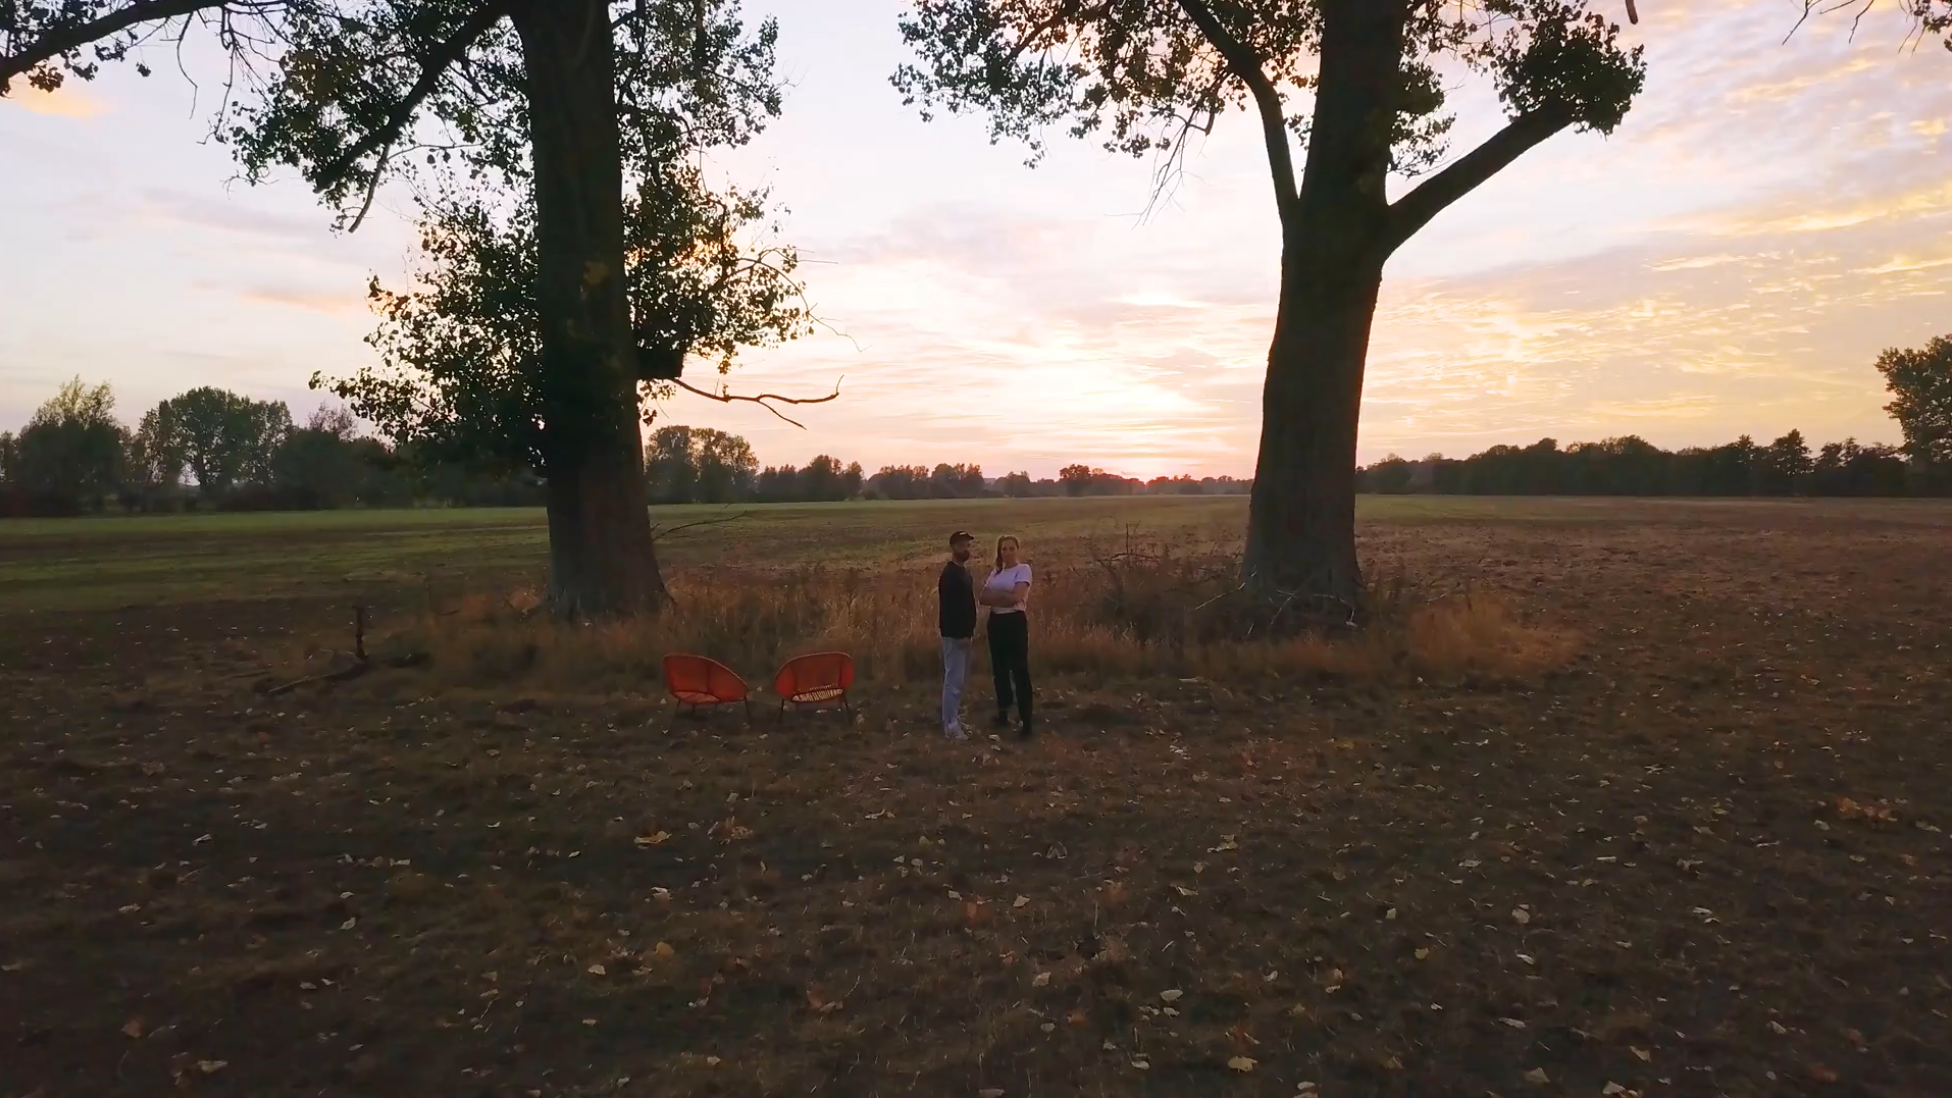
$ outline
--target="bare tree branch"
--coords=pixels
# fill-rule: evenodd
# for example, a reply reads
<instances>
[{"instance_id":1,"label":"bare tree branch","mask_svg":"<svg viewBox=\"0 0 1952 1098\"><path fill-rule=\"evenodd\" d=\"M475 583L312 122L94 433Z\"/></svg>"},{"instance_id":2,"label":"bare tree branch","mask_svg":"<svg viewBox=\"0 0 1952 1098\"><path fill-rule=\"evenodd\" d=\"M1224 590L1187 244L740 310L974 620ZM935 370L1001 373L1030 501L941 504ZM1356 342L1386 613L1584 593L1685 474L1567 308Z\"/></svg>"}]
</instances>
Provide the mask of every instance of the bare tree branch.
<instances>
[{"instance_id":1,"label":"bare tree branch","mask_svg":"<svg viewBox=\"0 0 1952 1098\"><path fill-rule=\"evenodd\" d=\"M1260 117L1280 213L1285 222L1300 199L1283 105L1278 91L1267 77L1252 49L1229 33L1205 0L1178 0L1179 5L1226 60L1228 66L1247 86L1255 101Z\"/></svg>"},{"instance_id":2,"label":"bare tree branch","mask_svg":"<svg viewBox=\"0 0 1952 1098\"><path fill-rule=\"evenodd\" d=\"M369 132L344 153L320 168L314 178L315 185L323 189L339 182L365 157L392 144L401 134L421 103L436 90L446 71L464 57L468 49L507 14L507 0L495 0L476 9L454 34L436 45L424 62L420 76L380 126Z\"/></svg>"},{"instance_id":3,"label":"bare tree branch","mask_svg":"<svg viewBox=\"0 0 1952 1098\"><path fill-rule=\"evenodd\" d=\"M146 22L164 20L224 6L227 0L138 0L130 5L89 21L50 31L18 53L0 57L0 95L4 95L11 78L27 72L42 63Z\"/></svg>"},{"instance_id":4,"label":"bare tree branch","mask_svg":"<svg viewBox=\"0 0 1952 1098\"><path fill-rule=\"evenodd\" d=\"M346 229L349 234L357 231L370 211L373 204L378 186L382 178L392 151L390 144L381 149L374 171L369 180L361 207Z\"/></svg>"},{"instance_id":5,"label":"bare tree branch","mask_svg":"<svg viewBox=\"0 0 1952 1098\"><path fill-rule=\"evenodd\" d=\"M782 420L796 427L806 429L803 424L785 415L769 403L774 401L789 405L806 405L827 403L837 399L840 394L839 381L831 394L816 398L796 398L773 394L744 395L731 393L724 390L712 391L698 388L678 377L663 379L687 391L722 403L747 402L758 404Z\"/></svg>"},{"instance_id":6,"label":"bare tree branch","mask_svg":"<svg viewBox=\"0 0 1952 1098\"><path fill-rule=\"evenodd\" d=\"M1437 214L1472 191L1531 149L1572 124L1572 116L1563 113L1539 111L1522 115L1476 148L1427 179L1389 206L1386 245L1393 250L1431 221Z\"/></svg>"}]
</instances>

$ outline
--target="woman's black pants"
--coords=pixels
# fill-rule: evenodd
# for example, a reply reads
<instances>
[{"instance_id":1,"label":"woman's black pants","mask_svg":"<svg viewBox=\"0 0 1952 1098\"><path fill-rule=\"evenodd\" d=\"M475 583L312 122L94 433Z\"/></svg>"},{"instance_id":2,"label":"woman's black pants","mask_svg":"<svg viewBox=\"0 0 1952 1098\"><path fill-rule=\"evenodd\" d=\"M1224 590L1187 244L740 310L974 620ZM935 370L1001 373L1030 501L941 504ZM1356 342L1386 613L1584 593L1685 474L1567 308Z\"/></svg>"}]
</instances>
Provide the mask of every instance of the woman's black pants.
<instances>
[{"instance_id":1,"label":"woman's black pants","mask_svg":"<svg viewBox=\"0 0 1952 1098\"><path fill-rule=\"evenodd\" d=\"M1032 721L1032 689L1028 660L1028 626L1026 612L990 614L988 622L988 643L995 686L998 716L1007 716L1013 698L1022 723L1027 727Z\"/></svg>"}]
</instances>

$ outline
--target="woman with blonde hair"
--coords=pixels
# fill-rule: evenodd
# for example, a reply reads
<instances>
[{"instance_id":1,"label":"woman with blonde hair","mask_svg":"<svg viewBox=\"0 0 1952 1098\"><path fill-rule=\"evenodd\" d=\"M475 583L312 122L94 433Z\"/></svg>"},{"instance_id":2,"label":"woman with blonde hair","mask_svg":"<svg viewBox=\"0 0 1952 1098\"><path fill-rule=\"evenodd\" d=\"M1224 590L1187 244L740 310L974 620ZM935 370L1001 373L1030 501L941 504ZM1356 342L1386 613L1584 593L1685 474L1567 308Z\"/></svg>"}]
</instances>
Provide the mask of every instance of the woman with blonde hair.
<instances>
[{"instance_id":1,"label":"woman with blonde hair","mask_svg":"<svg viewBox=\"0 0 1952 1098\"><path fill-rule=\"evenodd\" d=\"M1027 603L1032 576L1029 565L1020 561L1021 546L1016 536L1004 535L997 539L994 567L984 583L979 601L989 609L987 635L996 692L997 711L995 728L1007 728L1013 699L1020 719L1019 738L1027 739L1033 736L1032 689L1029 671Z\"/></svg>"}]
</instances>

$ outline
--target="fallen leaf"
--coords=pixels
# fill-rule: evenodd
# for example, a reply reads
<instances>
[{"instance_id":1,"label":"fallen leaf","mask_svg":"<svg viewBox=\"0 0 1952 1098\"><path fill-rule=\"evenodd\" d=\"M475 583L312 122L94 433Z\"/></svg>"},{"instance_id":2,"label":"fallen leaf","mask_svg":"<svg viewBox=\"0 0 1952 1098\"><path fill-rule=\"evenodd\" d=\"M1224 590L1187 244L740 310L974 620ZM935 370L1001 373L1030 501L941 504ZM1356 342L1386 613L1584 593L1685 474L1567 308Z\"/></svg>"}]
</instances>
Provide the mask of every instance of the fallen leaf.
<instances>
[{"instance_id":1,"label":"fallen leaf","mask_svg":"<svg viewBox=\"0 0 1952 1098\"><path fill-rule=\"evenodd\" d=\"M1056 1027L1054 1022L1046 1022L1041 1024L1039 1028L1042 1033L1048 1034L1053 1033Z\"/></svg>"},{"instance_id":2,"label":"fallen leaf","mask_svg":"<svg viewBox=\"0 0 1952 1098\"><path fill-rule=\"evenodd\" d=\"M1420 947L1414 951L1414 955L1417 960L1426 960L1431 952L1428 948Z\"/></svg>"},{"instance_id":3,"label":"fallen leaf","mask_svg":"<svg viewBox=\"0 0 1952 1098\"><path fill-rule=\"evenodd\" d=\"M1086 1025L1088 1021L1088 1017L1083 1010L1073 1010L1067 1014L1066 1019L1069 1024L1075 1027L1082 1027Z\"/></svg>"},{"instance_id":4,"label":"fallen leaf","mask_svg":"<svg viewBox=\"0 0 1952 1098\"><path fill-rule=\"evenodd\" d=\"M1512 912L1512 917L1519 925L1528 925L1533 917L1526 909L1522 908L1515 908Z\"/></svg>"},{"instance_id":5,"label":"fallen leaf","mask_svg":"<svg viewBox=\"0 0 1952 1098\"><path fill-rule=\"evenodd\" d=\"M1808 1074L1813 1080L1823 1083L1834 1083L1838 1081L1839 1077L1835 1071L1821 1064L1810 1064L1807 1069Z\"/></svg>"},{"instance_id":6,"label":"fallen leaf","mask_svg":"<svg viewBox=\"0 0 1952 1098\"><path fill-rule=\"evenodd\" d=\"M26 966L26 962L17 962L19 961L0 964L0 972L11 973L22 971Z\"/></svg>"},{"instance_id":7,"label":"fallen leaf","mask_svg":"<svg viewBox=\"0 0 1952 1098\"><path fill-rule=\"evenodd\" d=\"M357 917L350 917L342 923L339 928L342 931L353 929L357 922Z\"/></svg>"},{"instance_id":8,"label":"fallen leaf","mask_svg":"<svg viewBox=\"0 0 1952 1098\"><path fill-rule=\"evenodd\" d=\"M1652 1057L1650 1051L1637 1047L1630 1046L1630 1050L1634 1056L1644 1062L1651 1062Z\"/></svg>"},{"instance_id":9,"label":"fallen leaf","mask_svg":"<svg viewBox=\"0 0 1952 1098\"><path fill-rule=\"evenodd\" d=\"M1386 920L1393 920L1397 918L1397 909L1393 907L1386 910L1385 917Z\"/></svg>"},{"instance_id":10,"label":"fallen leaf","mask_svg":"<svg viewBox=\"0 0 1952 1098\"><path fill-rule=\"evenodd\" d=\"M1131 1061L1131 1066L1136 1069L1145 1070L1149 1068L1149 1062L1141 1059Z\"/></svg>"},{"instance_id":11,"label":"fallen leaf","mask_svg":"<svg viewBox=\"0 0 1952 1098\"><path fill-rule=\"evenodd\" d=\"M1786 1028L1774 1020L1770 1020L1767 1025L1771 1032L1780 1035L1784 1035L1788 1032Z\"/></svg>"},{"instance_id":12,"label":"fallen leaf","mask_svg":"<svg viewBox=\"0 0 1952 1098\"><path fill-rule=\"evenodd\" d=\"M1527 1024L1523 1021L1518 1019L1507 1017L1499 1019L1500 1023L1510 1028L1521 1030L1527 1028Z\"/></svg>"},{"instance_id":13,"label":"fallen leaf","mask_svg":"<svg viewBox=\"0 0 1952 1098\"><path fill-rule=\"evenodd\" d=\"M978 1098L1003 1098L1005 1091L1000 1088L984 1088L977 1092Z\"/></svg>"},{"instance_id":14,"label":"fallen leaf","mask_svg":"<svg viewBox=\"0 0 1952 1098\"><path fill-rule=\"evenodd\" d=\"M1255 1059L1244 1056L1234 1056L1227 1061L1227 1066L1237 1072L1245 1073L1250 1072L1254 1069L1257 1063Z\"/></svg>"},{"instance_id":15,"label":"fallen leaf","mask_svg":"<svg viewBox=\"0 0 1952 1098\"><path fill-rule=\"evenodd\" d=\"M1032 982L1034 987L1045 987L1050 983L1051 977L1051 972L1040 972L1034 975Z\"/></svg>"},{"instance_id":16,"label":"fallen leaf","mask_svg":"<svg viewBox=\"0 0 1952 1098\"><path fill-rule=\"evenodd\" d=\"M1013 908L1021 908L1028 905L1030 901L1028 896L1018 895L1013 902Z\"/></svg>"},{"instance_id":17,"label":"fallen leaf","mask_svg":"<svg viewBox=\"0 0 1952 1098\"><path fill-rule=\"evenodd\" d=\"M595 1026L597 1023L597 1019L593 1018L582 1018L582 1024L586 1026Z\"/></svg>"},{"instance_id":18,"label":"fallen leaf","mask_svg":"<svg viewBox=\"0 0 1952 1098\"><path fill-rule=\"evenodd\" d=\"M1608 1082L1602 1089L1601 1094L1605 1096L1610 1096L1619 1095L1625 1093L1627 1088L1619 1084L1612 1082Z\"/></svg>"},{"instance_id":19,"label":"fallen leaf","mask_svg":"<svg viewBox=\"0 0 1952 1098\"><path fill-rule=\"evenodd\" d=\"M140 1018L132 1018L121 1027L121 1032L131 1038L140 1038L144 1030L143 1024Z\"/></svg>"},{"instance_id":20,"label":"fallen leaf","mask_svg":"<svg viewBox=\"0 0 1952 1098\"><path fill-rule=\"evenodd\" d=\"M1531 1084L1542 1085L1549 1084L1550 1080L1545 1070L1541 1068L1534 1068L1524 1073L1523 1079Z\"/></svg>"},{"instance_id":21,"label":"fallen leaf","mask_svg":"<svg viewBox=\"0 0 1952 1098\"><path fill-rule=\"evenodd\" d=\"M592 963L586 970L589 974L597 976L603 976L608 973L604 965L600 963Z\"/></svg>"},{"instance_id":22,"label":"fallen leaf","mask_svg":"<svg viewBox=\"0 0 1952 1098\"><path fill-rule=\"evenodd\" d=\"M660 830L652 834L637 837L634 841L639 848L647 848L663 844L672 837L667 831Z\"/></svg>"},{"instance_id":23,"label":"fallen leaf","mask_svg":"<svg viewBox=\"0 0 1952 1098\"><path fill-rule=\"evenodd\" d=\"M1161 992L1159 997L1163 1002L1172 1003L1179 1001L1183 996L1183 991L1176 989L1170 989Z\"/></svg>"},{"instance_id":24,"label":"fallen leaf","mask_svg":"<svg viewBox=\"0 0 1952 1098\"><path fill-rule=\"evenodd\" d=\"M217 1073L228 1066L228 1062L223 1060L199 1060L196 1065L202 1073L208 1075Z\"/></svg>"},{"instance_id":25,"label":"fallen leaf","mask_svg":"<svg viewBox=\"0 0 1952 1098\"><path fill-rule=\"evenodd\" d=\"M668 942L658 941L654 947L653 952L656 957L663 960L668 960L675 957L675 950Z\"/></svg>"}]
</instances>

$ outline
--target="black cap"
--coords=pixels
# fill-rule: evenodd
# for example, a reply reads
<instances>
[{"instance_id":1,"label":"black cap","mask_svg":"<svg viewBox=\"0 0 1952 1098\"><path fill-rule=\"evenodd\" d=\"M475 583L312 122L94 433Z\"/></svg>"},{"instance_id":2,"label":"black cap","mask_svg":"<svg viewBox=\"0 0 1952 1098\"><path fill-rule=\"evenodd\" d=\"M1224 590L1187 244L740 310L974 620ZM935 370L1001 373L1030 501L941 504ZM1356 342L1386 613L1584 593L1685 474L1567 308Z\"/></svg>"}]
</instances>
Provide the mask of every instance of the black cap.
<instances>
[{"instance_id":1,"label":"black cap","mask_svg":"<svg viewBox=\"0 0 1952 1098\"><path fill-rule=\"evenodd\" d=\"M974 535L966 531L958 530L950 535L948 543L952 546L961 541L974 541Z\"/></svg>"}]
</instances>

